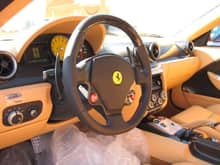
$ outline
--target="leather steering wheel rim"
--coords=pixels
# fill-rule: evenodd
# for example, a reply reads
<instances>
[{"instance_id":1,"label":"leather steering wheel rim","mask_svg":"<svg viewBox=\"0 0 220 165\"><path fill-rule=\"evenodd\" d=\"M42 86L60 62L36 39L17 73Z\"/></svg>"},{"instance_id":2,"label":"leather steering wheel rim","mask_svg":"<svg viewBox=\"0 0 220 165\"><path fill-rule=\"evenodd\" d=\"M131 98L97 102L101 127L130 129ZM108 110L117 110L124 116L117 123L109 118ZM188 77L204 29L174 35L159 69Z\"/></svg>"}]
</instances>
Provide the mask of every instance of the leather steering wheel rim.
<instances>
[{"instance_id":1,"label":"leather steering wheel rim","mask_svg":"<svg viewBox=\"0 0 220 165\"><path fill-rule=\"evenodd\" d=\"M74 112L79 118L81 122L85 124L90 128L95 131L102 134L109 135L118 134L129 130L135 127L139 124L143 117L146 111L151 94L151 90L152 80L150 63L147 49L145 47L140 37L137 33L133 28L133 27L123 20L114 16L108 15L99 14L99 15L90 16L81 21L74 30L68 42L65 52L63 64L63 75L64 95L67 100L69 105ZM114 26L124 31L128 35L136 49L136 55L139 62L141 66L133 68L136 83L141 85L142 95L139 101L139 104L135 113L128 122L120 121L123 119L115 115L111 115L111 121L107 125L103 125L99 123L90 116L81 98L78 88L81 81L78 69L76 65L77 63L77 56L80 49L84 41L86 32L89 28L99 24L105 24ZM108 56L108 58L116 60L121 61L119 58L117 59L114 57Z\"/></svg>"}]
</instances>

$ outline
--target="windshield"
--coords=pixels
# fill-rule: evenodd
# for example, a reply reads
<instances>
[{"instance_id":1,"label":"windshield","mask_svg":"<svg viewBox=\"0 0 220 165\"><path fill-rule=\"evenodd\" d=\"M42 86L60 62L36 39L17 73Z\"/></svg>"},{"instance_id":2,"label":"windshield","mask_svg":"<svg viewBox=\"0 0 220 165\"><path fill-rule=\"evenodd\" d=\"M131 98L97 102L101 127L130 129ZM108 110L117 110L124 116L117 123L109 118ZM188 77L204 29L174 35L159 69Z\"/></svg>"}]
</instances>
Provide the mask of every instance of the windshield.
<instances>
[{"instance_id":1,"label":"windshield","mask_svg":"<svg viewBox=\"0 0 220 165\"><path fill-rule=\"evenodd\" d=\"M202 16L208 13L213 9L220 4L220 0L184 0L180 1L174 0L153 0L149 1L145 0L80 0L62 0L58 1L54 0L35 0L19 12L4 25L0 28L1 32L17 32L28 29L50 19L72 15L89 15L99 13L113 14L124 19L136 28L139 33L144 35L167 36L172 36L186 27L191 24Z\"/></svg>"}]
</instances>

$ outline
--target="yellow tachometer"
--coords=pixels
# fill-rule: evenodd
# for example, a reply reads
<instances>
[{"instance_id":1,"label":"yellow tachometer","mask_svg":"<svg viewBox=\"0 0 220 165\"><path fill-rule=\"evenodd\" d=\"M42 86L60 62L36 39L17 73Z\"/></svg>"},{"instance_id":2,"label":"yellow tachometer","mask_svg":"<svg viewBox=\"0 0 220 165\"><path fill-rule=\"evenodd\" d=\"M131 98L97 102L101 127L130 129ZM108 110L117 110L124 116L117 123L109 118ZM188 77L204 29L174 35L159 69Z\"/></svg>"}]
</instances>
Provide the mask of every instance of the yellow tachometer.
<instances>
[{"instance_id":1,"label":"yellow tachometer","mask_svg":"<svg viewBox=\"0 0 220 165\"><path fill-rule=\"evenodd\" d=\"M68 41L68 37L67 37L64 35L56 35L52 38L51 42L50 47L51 45L51 50L54 56L55 56L59 55L61 60L65 59L64 58L64 54L66 46Z\"/></svg>"}]
</instances>

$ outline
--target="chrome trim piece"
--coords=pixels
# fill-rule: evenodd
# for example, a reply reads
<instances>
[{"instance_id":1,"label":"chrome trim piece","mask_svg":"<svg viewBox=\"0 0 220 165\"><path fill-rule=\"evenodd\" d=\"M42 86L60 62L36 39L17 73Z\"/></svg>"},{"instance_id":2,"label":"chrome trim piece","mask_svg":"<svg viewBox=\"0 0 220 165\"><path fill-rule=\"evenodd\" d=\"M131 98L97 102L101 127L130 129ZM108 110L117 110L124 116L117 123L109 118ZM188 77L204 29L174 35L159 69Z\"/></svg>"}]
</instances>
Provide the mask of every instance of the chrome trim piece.
<instances>
[{"instance_id":1,"label":"chrome trim piece","mask_svg":"<svg viewBox=\"0 0 220 165\"><path fill-rule=\"evenodd\" d=\"M163 73L162 65L158 63L156 66L152 67L151 68L152 75L155 75Z\"/></svg>"}]
</instances>

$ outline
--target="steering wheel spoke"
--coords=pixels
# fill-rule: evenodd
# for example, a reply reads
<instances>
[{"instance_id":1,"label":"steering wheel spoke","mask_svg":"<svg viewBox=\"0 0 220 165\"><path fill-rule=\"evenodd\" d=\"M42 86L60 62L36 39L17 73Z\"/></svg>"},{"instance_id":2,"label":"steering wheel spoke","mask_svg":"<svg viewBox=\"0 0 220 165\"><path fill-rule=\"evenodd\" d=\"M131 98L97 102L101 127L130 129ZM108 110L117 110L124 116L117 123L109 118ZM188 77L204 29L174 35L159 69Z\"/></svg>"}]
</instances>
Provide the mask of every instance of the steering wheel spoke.
<instances>
[{"instance_id":1,"label":"steering wheel spoke","mask_svg":"<svg viewBox=\"0 0 220 165\"><path fill-rule=\"evenodd\" d=\"M144 84L148 82L148 79L146 78L146 74L144 70L142 68L138 67L136 67L135 70L135 80L136 84L140 84L138 85Z\"/></svg>"},{"instance_id":2,"label":"steering wheel spoke","mask_svg":"<svg viewBox=\"0 0 220 165\"><path fill-rule=\"evenodd\" d=\"M106 115L107 125L114 127L115 129L120 128L125 128L126 124L124 121L123 116L122 118L122 113L116 113L114 114L108 114Z\"/></svg>"},{"instance_id":3,"label":"steering wheel spoke","mask_svg":"<svg viewBox=\"0 0 220 165\"><path fill-rule=\"evenodd\" d=\"M77 62L76 68L77 76L76 78L79 83L83 83L86 82L86 83L90 82L90 78L91 58L90 58L79 62L78 64Z\"/></svg>"}]
</instances>

